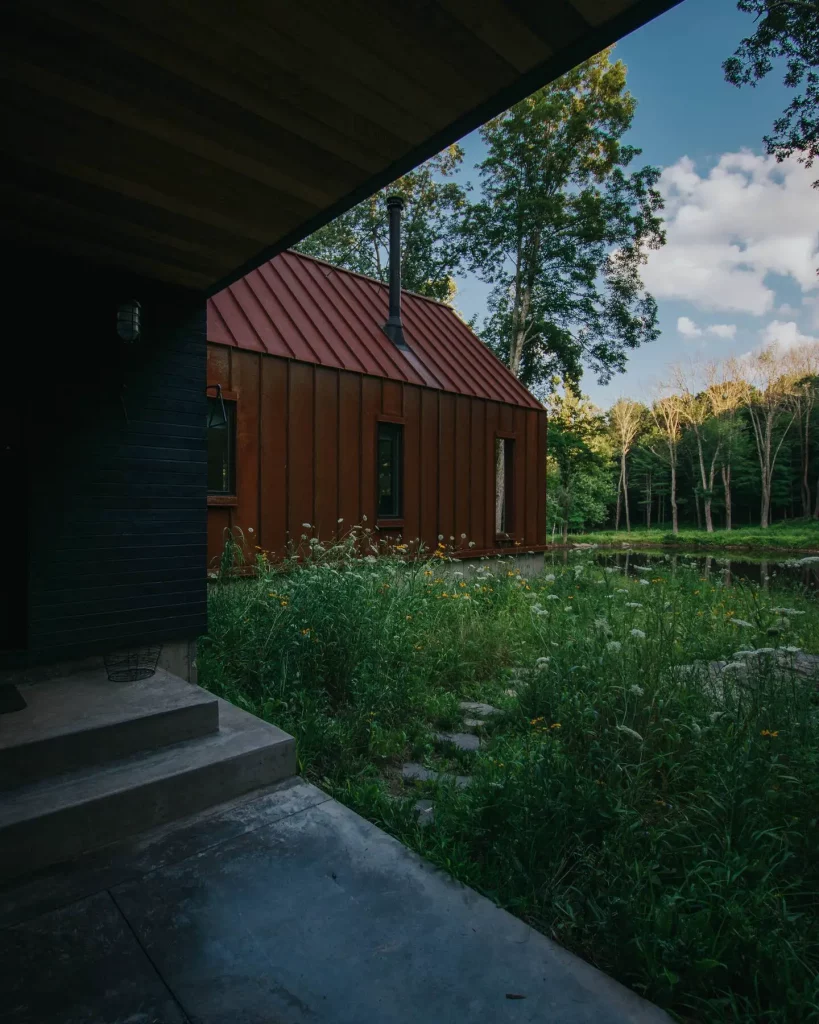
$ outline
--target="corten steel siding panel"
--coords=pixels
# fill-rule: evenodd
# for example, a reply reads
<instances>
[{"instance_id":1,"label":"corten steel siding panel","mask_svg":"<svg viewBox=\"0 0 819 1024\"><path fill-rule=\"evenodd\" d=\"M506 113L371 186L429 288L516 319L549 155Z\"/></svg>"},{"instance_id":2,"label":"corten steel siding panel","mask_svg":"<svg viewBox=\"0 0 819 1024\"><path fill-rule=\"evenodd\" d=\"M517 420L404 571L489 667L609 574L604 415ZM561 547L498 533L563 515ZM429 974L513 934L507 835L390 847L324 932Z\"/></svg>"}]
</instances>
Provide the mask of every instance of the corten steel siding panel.
<instances>
[{"instance_id":1,"label":"corten steel siding panel","mask_svg":"<svg viewBox=\"0 0 819 1024\"><path fill-rule=\"evenodd\" d=\"M455 400L456 405L454 450L455 454L455 518L456 542L461 545L461 534L466 534L466 542L474 540L471 519L471 502L470 473L472 462L470 420L470 413L474 400L458 395Z\"/></svg>"},{"instance_id":2,"label":"corten steel siding panel","mask_svg":"<svg viewBox=\"0 0 819 1024\"><path fill-rule=\"evenodd\" d=\"M49 287L49 308L67 311L80 344L56 343L53 318L30 319L14 331L29 342L17 355L29 364L23 379L36 380L36 390L29 402L27 433L30 480L26 495L30 538L27 651L19 657L31 661L73 657L143 642L193 638L206 629L205 574L207 552L205 412L205 302L195 293L111 274L98 268L61 264ZM115 334L117 303L133 296L142 302L143 333L136 343L125 346ZM18 296L32 286L20 280L13 285ZM36 296L20 308L37 308Z\"/></svg>"},{"instance_id":3,"label":"corten steel siding panel","mask_svg":"<svg viewBox=\"0 0 819 1024\"><path fill-rule=\"evenodd\" d=\"M337 534L338 501L338 372L322 368L316 368L315 433L314 464L315 492L315 517L313 522L318 538L325 540L333 538Z\"/></svg>"},{"instance_id":4,"label":"corten steel siding panel","mask_svg":"<svg viewBox=\"0 0 819 1024\"><path fill-rule=\"evenodd\" d=\"M420 475L420 422L421 392L419 388L407 384L403 389L403 407L405 423L404 430L404 519L405 523L404 536L405 540L413 540L420 537L420 506L421 498Z\"/></svg>"},{"instance_id":5,"label":"corten steel siding panel","mask_svg":"<svg viewBox=\"0 0 819 1024\"><path fill-rule=\"evenodd\" d=\"M339 516L343 518L342 528L346 531L361 520L361 466L360 455L361 433L361 390L363 377L355 374L341 372L339 376L339 421L338 444L339 488Z\"/></svg>"},{"instance_id":6,"label":"corten steel siding panel","mask_svg":"<svg viewBox=\"0 0 819 1024\"><path fill-rule=\"evenodd\" d=\"M526 435L526 412L523 408L514 409L514 418L515 442L513 471L514 477L513 485L514 489L512 534L517 541L523 541L525 536L527 483Z\"/></svg>"},{"instance_id":7,"label":"corten steel siding panel","mask_svg":"<svg viewBox=\"0 0 819 1024\"><path fill-rule=\"evenodd\" d=\"M361 490L360 505L362 516L366 515L371 528L376 520L377 507L376 496L376 440L377 420L381 410L381 380L371 377L363 377L362 381L361 404L360 465L360 484Z\"/></svg>"},{"instance_id":8,"label":"corten steel siding panel","mask_svg":"<svg viewBox=\"0 0 819 1024\"><path fill-rule=\"evenodd\" d=\"M438 493L438 393L424 388L421 392L420 432L420 487L421 511L420 536L426 543L434 548L439 530L437 525Z\"/></svg>"},{"instance_id":9,"label":"corten steel siding panel","mask_svg":"<svg viewBox=\"0 0 819 1024\"><path fill-rule=\"evenodd\" d=\"M280 553L285 546L287 526L287 451L289 431L287 418L289 365L286 361L262 356L261 363L260 453L260 538L258 542L265 550Z\"/></svg>"},{"instance_id":10,"label":"corten steel siding panel","mask_svg":"<svg viewBox=\"0 0 819 1024\"><path fill-rule=\"evenodd\" d=\"M455 397L442 391L439 395L438 480L438 533L443 534L445 543L450 543L450 537L454 537L455 524L454 520L455 478Z\"/></svg>"},{"instance_id":11,"label":"corten steel siding panel","mask_svg":"<svg viewBox=\"0 0 819 1024\"><path fill-rule=\"evenodd\" d=\"M486 403L479 400L471 400L471 429L469 450L470 454L470 478L471 537L477 548L484 549L489 548L491 539L488 525L486 499L487 490L492 486L487 476L486 433Z\"/></svg>"},{"instance_id":12,"label":"corten steel siding panel","mask_svg":"<svg viewBox=\"0 0 819 1024\"><path fill-rule=\"evenodd\" d=\"M234 352L232 358L231 388L237 395L236 438L236 489L238 502L233 512L233 523L243 534L247 553L252 552L257 542L255 538L259 527L259 500L260 490L259 467L260 441L260 356L249 352Z\"/></svg>"},{"instance_id":13,"label":"corten steel siding panel","mask_svg":"<svg viewBox=\"0 0 819 1024\"><path fill-rule=\"evenodd\" d=\"M302 533L307 532L303 525L314 521L314 367L294 362L289 365L290 376L288 402L288 448L287 469L288 529L291 539L297 542Z\"/></svg>"},{"instance_id":14,"label":"corten steel siding panel","mask_svg":"<svg viewBox=\"0 0 819 1024\"><path fill-rule=\"evenodd\" d=\"M495 441L499 425L499 406L493 402L486 402L485 407L485 441L484 464L487 476L487 485L485 492L486 526L487 547L494 547L496 533L495 498L496 475L495 454Z\"/></svg>"}]
</instances>

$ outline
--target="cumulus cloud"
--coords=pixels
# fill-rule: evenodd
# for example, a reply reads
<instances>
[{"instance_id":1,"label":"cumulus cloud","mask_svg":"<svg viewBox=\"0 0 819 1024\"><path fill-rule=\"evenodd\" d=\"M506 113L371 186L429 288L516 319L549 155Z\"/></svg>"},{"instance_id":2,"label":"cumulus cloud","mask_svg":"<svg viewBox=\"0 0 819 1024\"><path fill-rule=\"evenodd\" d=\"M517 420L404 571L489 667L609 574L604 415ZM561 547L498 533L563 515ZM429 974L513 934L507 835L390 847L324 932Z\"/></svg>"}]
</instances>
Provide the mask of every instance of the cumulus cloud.
<instances>
[{"instance_id":1,"label":"cumulus cloud","mask_svg":"<svg viewBox=\"0 0 819 1024\"><path fill-rule=\"evenodd\" d=\"M708 333L724 339L733 339L736 334L737 328L735 324L712 324L706 328Z\"/></svg>"},{"instance_id":2,"label":"cumulus cloud","mask_svg":"<svg viewBox=\"0 0 819 1024\"><path fill-rule=\"evenodd\" d=\"M713 324L701 327L690 318L686 316L682 316L677 319L677 329L680 334L687 338L692 338L701 336L705 333L718 337L726 339L731 339L735 337L737 328L735 324Z\"/></svg>"},{"instance_id":3,"label":"cumulus cloud","mask_svg":"<svg viewBox=\"0 0 819 1024\"><path fill-rule=\"evenodd\" d=\"M650 253L643 277L647 287L656 297L684 299L705 310L725 310L760 316L771 313L777 301L768 276L774 274L791 278L805 294L819 287L816 269L819 258L819 234L816 227L816 197L810 173L794 159L778 164L774 158L745 152L724 154L710 171L699 173L692 159L685 157L663 171L659 185L666 200L667 245L661 250Z\"/></svg>"},{"instance_id":4,"label":"cumulus cloud","mask_svg":"<svg viewBox=\"0 0 819 1024\"><path fill-rule=\"evenodd\" d=\"M679 333L685 337L694 337L702 334L702 329L695 324L691 319L685 316L680 316L677 321L677 328Z\"/></svg>"},{"instance_id":5,"label":"cumulus cloud","mask_svg":"<svg viewBox=\"0 0 819 1024\"><path fill-rule=\"evenodd\" d=\"M785 321L773 320L765 326L761 332L762 346L775 345L784 350L790 349L801 345L814 344L819 344L819 337L815 337L802 333L794 321Z\"/></svg>"}]
</instances>

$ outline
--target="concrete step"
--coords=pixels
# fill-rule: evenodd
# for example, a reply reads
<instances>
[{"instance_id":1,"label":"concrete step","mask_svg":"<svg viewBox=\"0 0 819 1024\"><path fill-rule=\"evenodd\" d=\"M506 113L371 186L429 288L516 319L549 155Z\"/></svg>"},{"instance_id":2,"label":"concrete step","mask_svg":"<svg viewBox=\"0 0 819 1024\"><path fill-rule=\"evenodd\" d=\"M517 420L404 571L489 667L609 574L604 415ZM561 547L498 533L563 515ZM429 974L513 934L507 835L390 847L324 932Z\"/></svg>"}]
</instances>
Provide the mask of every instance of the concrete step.
<instances>
[{"instance_id":1,"label":"concrete step","mask_svg":"<svg viewBox=\"0 0 819 1024\"><path fill-rule=\"evenodd\" d=\"M61 774L214 733L219 727L217 697L159 668L150 679L127 683L109 683L103 669L96 669L45 682L17 686L28 707L20 711L0 716L0 790L11 789Z\"/></svg>"},{"instance_id":2,"label":"concrete step","mask_svg":"<svg viewBox=\"0 0 819 1024\"><path fill-rule=\"evenodd\" d=\"M149 752L138 753L130 757L86 767L0 794L0 878L6 880L70 859L83 852L204 809L294 775L296 764L295 740L286 733L218 698L219 731Z\"/></svg>"}]
</instances>

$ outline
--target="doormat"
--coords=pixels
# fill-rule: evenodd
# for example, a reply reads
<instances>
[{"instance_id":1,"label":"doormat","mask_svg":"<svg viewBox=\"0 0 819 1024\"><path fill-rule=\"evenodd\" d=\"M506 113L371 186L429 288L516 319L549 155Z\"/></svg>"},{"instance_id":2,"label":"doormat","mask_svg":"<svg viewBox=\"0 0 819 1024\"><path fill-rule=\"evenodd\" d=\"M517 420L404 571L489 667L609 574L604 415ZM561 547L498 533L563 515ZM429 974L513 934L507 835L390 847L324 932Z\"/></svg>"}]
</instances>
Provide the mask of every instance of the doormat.
<instances>
[{"instance_id":1,"label":"doormat","mask_svg":"<svg viewBox=\"0 0 819 1024\"><path fill-rule=\"evenodd\" d=\"M11 684L0 684L0 714L15 712L25 709L27 706L26 702L15 685Z\"/></svg>"}]
</instances>

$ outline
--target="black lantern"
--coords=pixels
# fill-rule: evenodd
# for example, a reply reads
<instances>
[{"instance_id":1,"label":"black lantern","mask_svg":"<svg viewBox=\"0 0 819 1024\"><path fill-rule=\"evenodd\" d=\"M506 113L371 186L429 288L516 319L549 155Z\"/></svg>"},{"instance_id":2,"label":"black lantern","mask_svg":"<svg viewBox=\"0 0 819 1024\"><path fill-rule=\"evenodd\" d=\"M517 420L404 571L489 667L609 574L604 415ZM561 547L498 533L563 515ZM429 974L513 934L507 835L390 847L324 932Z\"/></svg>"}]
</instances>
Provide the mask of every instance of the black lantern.
<instances>
[{"instance_id":1,"label":"black lantern","mask_svg":"<svg viewBox=\"0 0 819 1024\"><path fill-rule=\"evenodd\" d=\"M209 406L207 424L207 429L223 429L227 428L227 418L226 411L222 394L222 388L221 384L214 384L206 386L206 393L213 389L217 392L214 400L209 402Z\"/></svg>"},{"instance_id":2,"label":"black lantern","mask_svg":"<svg viewBox=\"0 0 819 1024\"><path fill-rule=\"evenodd\" d=\"M139 338L141 329L141 304L136 300L130 300L119 305L117 309L117 334L125 343L133 343Z\"/></svg>"}]
</instances>

